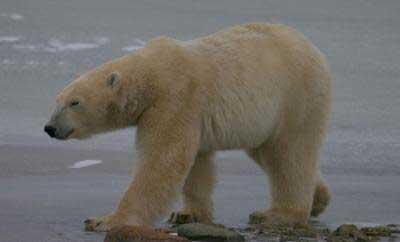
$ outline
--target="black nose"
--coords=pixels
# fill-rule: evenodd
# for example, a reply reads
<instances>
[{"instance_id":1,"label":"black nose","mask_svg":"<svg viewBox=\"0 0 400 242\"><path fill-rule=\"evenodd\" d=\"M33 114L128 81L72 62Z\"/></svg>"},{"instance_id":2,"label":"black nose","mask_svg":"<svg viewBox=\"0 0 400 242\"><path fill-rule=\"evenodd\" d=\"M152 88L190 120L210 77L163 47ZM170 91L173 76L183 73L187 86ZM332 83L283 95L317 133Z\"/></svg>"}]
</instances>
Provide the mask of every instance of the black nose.
<instances>
[{"instance_id":1,"label":"black nose","mask_svg":"<svg viewBox=\"0 0 400 242\"><path fill-rule=\"evenodd\" d=\"M46 125L44 128L44 131L51 137L55 137L56 128L50 125Z\"/></svg>"}]
</instances>

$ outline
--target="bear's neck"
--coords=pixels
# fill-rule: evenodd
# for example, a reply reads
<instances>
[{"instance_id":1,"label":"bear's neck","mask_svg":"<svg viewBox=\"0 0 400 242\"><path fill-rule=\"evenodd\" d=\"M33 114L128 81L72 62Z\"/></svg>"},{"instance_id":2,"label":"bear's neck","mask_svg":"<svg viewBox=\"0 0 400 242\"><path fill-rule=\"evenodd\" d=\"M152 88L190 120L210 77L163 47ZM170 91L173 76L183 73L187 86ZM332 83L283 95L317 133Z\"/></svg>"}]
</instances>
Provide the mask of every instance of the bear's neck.
<instances>
[{"instance_id":1,"label":"bear's neck","mask_svg":"<svg viewBox=\"0 0 400 242\"><path fill-rule=\"evenodd\" d=\"M117 94L120 98L120 107L118 111L113 113L118 120L112 120L121 128L129 126L136 126L141 116L152 104L156 95L159 91L159 86L157 83L157 72L152 69L152 63L151 58L148 58L145 54L137 53L133 53L115 60L112 64L113 68L121 74L122 78L122 84L121 88Z\"/></svg>"}]
</instances>

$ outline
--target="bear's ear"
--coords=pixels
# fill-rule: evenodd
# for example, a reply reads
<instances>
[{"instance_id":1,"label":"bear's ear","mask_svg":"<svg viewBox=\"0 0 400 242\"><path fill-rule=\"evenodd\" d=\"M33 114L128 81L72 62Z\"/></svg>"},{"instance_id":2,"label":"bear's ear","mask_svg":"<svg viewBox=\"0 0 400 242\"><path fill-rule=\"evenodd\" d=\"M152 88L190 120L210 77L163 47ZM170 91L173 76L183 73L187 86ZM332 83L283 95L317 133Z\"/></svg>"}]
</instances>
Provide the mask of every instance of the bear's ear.
<instances>
[{"instance_id":1,"label":"bear's ear","mask_svg":"<svg viewBox=\"0 0 400 242\"><path fill-rule=\"evenodd\" d=\"M108 87L114 88L118 86L120 82L120 80L121 78L119 73L117 72L112 72L108 78L107 77L106 83Z\"/></svg>"}]
</instances>

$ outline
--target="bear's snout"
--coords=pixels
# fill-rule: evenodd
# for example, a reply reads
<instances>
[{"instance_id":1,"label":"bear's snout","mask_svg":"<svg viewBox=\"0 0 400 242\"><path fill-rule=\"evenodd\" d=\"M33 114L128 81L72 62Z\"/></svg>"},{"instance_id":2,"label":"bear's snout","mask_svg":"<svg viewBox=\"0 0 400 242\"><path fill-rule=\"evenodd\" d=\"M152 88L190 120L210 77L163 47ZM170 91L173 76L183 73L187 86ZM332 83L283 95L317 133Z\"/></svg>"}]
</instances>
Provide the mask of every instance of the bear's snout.
<instances>
[{"instance_id":1,"label":"bear's snout","mask_svg":"<svg viewBox=\"0 0 400 242\"><path fill-rule=\"evenodd\" d=\"M50 137L54 138L56 133L56 129L57 130L54 126L50 125L45 125L44 130Z\"/></svg>"},{"instance_id":2,"label":"bear's snout","mask_svg":"<svg viewBox=\"0 0 400 242\"><path fill-rule=\"evenodd\" d=\"M54 138L60 140L65 140L69 138L74 131L74 129L69 127L65 125L61 125L51 121L45 125L44 128L44 132L45 132L52 138Z\"/></svg>"}]
</instances>

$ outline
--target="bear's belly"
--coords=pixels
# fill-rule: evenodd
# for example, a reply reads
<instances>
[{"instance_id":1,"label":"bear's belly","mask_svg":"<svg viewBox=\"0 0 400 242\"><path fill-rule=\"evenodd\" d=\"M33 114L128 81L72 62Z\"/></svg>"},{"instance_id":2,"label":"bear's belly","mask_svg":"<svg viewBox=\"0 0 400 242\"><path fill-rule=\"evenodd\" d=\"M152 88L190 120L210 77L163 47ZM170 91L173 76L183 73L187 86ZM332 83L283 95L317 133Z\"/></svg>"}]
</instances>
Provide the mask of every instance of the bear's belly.
<instances>
[{"instance_id":1,"label":"bear's belly","mask_svg":"<svg viewBox=\"0 0 400 242\"><path fill-rule=\"evenodd\" d=\"M202 124L201 151L216 150L244 149L256 148L266 141L275 125L279 106L278 99L268 99L264 97L263 99L258 102L247 102L243 103L237 102L224 105L213 106L213 107L208 106L207 110L202 119Z\"/></svg>"},{"instance_id":2,"label":"bear's belly","mask_svg":"<svg viewBox=\"0 0 400 242\"><path fill-rule=\"evenodd\" d=\"M212 135L204 138L201 143L201 151L218 150L246 149L254 148L259 146L267 139L269 132L267 131L246 130L236 128L232 128L232 129L224 131L214 131Z\"/></svg>"}]
</instances>

